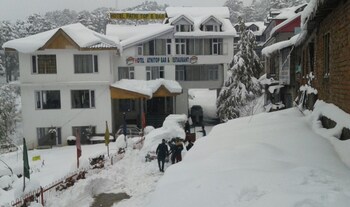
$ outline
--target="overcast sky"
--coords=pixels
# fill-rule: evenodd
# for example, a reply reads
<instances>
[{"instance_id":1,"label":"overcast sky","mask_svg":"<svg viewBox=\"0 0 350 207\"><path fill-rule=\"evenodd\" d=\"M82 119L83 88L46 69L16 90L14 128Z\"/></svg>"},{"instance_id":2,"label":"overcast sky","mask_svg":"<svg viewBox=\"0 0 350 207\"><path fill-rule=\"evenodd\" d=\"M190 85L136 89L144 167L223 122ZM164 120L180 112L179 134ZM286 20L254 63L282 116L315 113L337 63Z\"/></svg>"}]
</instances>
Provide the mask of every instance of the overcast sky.
<instances>
[{"instance_id":1,"label":"overcast sky","mask_svg":"<svg viewBox=\"0 0 350 207\"><path fill-rule=\"evenodd\" d=\"M23 19L31 14L36 13L43 14L48 11L59 10L65 9L65 8L78 11L85 10L93 10L100 7L116 7L116 0L0 0L0 20L9 20L13 21L17 19ZM167 4L171 6L222 6L226 0L154 0L161 4ZM118 8L121 9L138 5L145 0L118 0ZM244 3L247 4L253 0L243 0Z\"/></svg>"}]
</instances>

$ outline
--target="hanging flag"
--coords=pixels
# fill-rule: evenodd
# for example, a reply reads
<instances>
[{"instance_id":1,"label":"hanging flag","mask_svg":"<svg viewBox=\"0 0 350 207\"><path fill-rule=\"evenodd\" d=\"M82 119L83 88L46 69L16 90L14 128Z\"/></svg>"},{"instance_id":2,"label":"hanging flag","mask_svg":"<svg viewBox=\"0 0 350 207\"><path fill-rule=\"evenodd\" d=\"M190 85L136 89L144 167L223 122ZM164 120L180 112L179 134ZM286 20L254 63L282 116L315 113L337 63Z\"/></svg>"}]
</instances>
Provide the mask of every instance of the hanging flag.
<instances>
[{"instance_id":1,"label":"hanging flag","mask_svg":"<svg viewBox=\"0 0 350 207\"><path fill-rule=\"evenodd\" d=\"M105 137L105 144L107 147L107 153L109 157L109 146L110 138L109 140L110 136L110 135L107 122L106 120L106 126L105 135L104 139Z\"/></svg>"},{"instance_id":2,"label":"hanging flag","mask_svg":"<svg viewBox=\"0 0 350 207\"><path fill-rule=\"evenodd\" d=\"M107 147L110 141L109 137L110 139L110 135L107 122L106 120L106 126L105 135L104 139L105 137L105 143Z\"/></svg>"},{"instance_id":3,"label":"hanging flag","mask_svg":"<svg viewBox=\"0 0 350 207\"><path fill-rule=\"evenodd\" d=\"M28 177L26 178L30 179L30 170L29 172L30 168L29 165L28 156L26 144L25 138L23 138L23 167L24 177Z\"/></svg>"},{"instance_id":4,"label":"hanging flag","mask_svg":"<svg viewBox=\"0 0 350 207\"><path fill-rule=\"evenodd\" d=\"M80 158L82 153L80 139L80 132L78 128L76 131L76 141L77 157L77 168L79 168L79 158Z\"/></svg>"}]
</instances>

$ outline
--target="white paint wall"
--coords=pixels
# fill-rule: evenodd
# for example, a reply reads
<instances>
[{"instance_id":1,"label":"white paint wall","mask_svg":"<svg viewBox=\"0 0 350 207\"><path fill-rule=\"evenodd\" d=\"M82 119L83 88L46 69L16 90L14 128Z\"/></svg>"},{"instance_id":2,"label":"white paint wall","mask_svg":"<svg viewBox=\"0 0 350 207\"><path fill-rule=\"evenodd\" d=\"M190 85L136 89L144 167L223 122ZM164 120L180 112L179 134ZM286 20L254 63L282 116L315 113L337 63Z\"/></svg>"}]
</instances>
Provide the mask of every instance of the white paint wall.
<instances>
[{"instance_id":1,"label":"white paint wall","mask_svg":"<svg viewBox=\"0 0 350 207\"><path fill-rule=\"evenodd\" d=\"M111 129L111 101L109 88L111 76L110 56L110 52L106 51L93 53L98 55L98 59L99 72L94 74L74 74L73 54L93 54L88 52L83 52L75 50L52 50L48 51L41 51L36 54L56 54L57 62L57 74L32 74L31 57L32 54L20 54L20 72L23 126L23 133L27 140L29 148L37 147L37 135L36 128L41 127L61 127L62 133L62 144L66 146L66 137L72 135L72 126L96 126L96 133L103 133L105 129L105 121L107 121ZM41 110L35 109L35 96L34 92L38 90L60 90L61 100L61 109L57 109ZM95 90L95 108L89 109L72 109L71 104L71 90L79 90L77 89L86 90L84 89Z\"/></svg>"}]
</instances>

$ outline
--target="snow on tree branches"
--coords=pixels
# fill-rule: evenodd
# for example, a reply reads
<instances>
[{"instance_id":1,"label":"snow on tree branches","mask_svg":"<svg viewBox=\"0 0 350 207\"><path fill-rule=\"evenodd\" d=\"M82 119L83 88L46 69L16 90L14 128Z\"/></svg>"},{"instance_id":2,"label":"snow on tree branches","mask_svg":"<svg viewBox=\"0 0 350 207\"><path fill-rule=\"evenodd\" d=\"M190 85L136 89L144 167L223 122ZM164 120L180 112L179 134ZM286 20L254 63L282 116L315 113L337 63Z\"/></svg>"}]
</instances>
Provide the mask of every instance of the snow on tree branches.
<instances>
[{"instance_id":1,"label":"snow on tree branches","mask_svg":"<svg viewBox=\"0 0 350 207\"><path fill-rule=\"evenodd\" d=\"M237 118L241 116L241 112L246 106L248 104L254 100L262 94L261 86L257 79L261 73L262 67L259 57L256 54L254 50L255 46L255 37L252 32L246 29L244 22L241 17L239 18L240 32L239 52L234 56L232 68L228 70L228 78L225 82L220 92L217 102L217 114L221 121L228 121L226 120Z\"/></svg>"}]
</instances>

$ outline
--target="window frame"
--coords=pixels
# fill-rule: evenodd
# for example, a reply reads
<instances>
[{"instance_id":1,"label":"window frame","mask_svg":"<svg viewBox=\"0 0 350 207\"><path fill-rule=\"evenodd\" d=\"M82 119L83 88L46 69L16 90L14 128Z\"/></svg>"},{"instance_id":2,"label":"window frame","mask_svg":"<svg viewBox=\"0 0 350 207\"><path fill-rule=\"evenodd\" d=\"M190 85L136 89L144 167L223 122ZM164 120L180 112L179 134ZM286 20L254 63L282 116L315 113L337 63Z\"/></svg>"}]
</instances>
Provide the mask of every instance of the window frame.
<instances>
[{"instance_id":1,"label":"window frame","mask_svg":"<svg viewBox=\"0 0 350 207\"><path fill-rule=\"evenodd\" d=\"M135 71L134 67L130 66L132 67L118 67L118 80L125 79L135 79ZM122 77L121 77L123 73L122 74L121 70L127 70L126 72L127 76L126 78Z\"/></svg>"},{"instance_id":2,"label":"window frame","mask_svg":"<svg viewBox=\"0 0 350 207\"><path fill-rule=\"evenodd\" d=\"M323 46L324 60L323 65L324 71L323 69L324 77L324 78L328 78L330 74L330 42L331 40L330 33L328 32L323 35Z\"/></svg>"},{"instance_id":3,"label":"window frame","mask_svg":"<svg viewBox=\"0 0 350 207\"><path fill-rule=\"evenodd\" d=\"M35 109L38 110L57 110L61 109L61 97L60 90L36 90L34 91ZM44 102L44 91L47 97L47 92L58 92L59 101L58 103L58 107L54 108L44 108L45 103ZM47 99L46 97L45 99Z\"/></svg>"},{"instance_id":4,"label":"window frame","mask_svg":"<svg viewBox=\"0 0 350 207\"><path fill-rule=\"evenodd\" d=\"M74 74L87 74L98 73L98 55L92 54L75 54L73 55L74 67ZM76 61L76 57L78 57L79 56L90 56L91 58L91 66L92 70L91 72L87 71L89 72L77 72L76 63L77 65Z\"/></svg>"},{"instance_id":5,"label":"window frame","mask_svg":"<svg viewBox=\"0 0 350 207\"><path fill-rule=\"evenodd\" d=\"M96 101L95 90L87 89L75 89L73 90L69 90L71 91L70 95L71 93L71 109L92 109L96 108ZM89 99L89 104L88 102L89 106L88 107L84 107L82 100L80 104L81 106L82 107L75 106L75 103L73 103L74 99L73 100L74 96L73 98L73 92L77 92L78 91L88 91Z\"/></svg>"},{"instance_id":6,"label":"window frame","mask_svg":"<svg viewBox=\"0 0 350 207\"><path fill-rule=\"evenodd\" d=\"M186 39L180 38L176 39L175 40L175 51L176 49L175 54L178 55L187 55L187 50Z\"/></svg>"},{"instance_id":7,"label":"window frame","mask_svg":"<svg viewBox=\"0 0 350 207\"><path fill-rule=\"evenodd\" d=\"M32 55L32 69L31 73L34 74L57 74L57 58L56 54L35 54L37 55ZM54 72L47 72L51 70L51 69L46 68L50 66L48 66L43 69L39 68L40 65L41 67L40 61L43 61L43 58L45 61L45 57L47 58L46 60L47 62L49 57L54 57ZM44 72L39 72L41 71L46 71Z\"/></svg>"},{"instance_id":8,"label":"window frame","mask_svg":"<svg viewBox=\"0 0 350 207\"><path fill-rule=\"evenodd\" d=\"M153 80L158 79L166 77L165 76L164 66L146 66L146 80ZM158 77L154 77L155 73L157 76Z\"/></svg>"}]
</instances>

